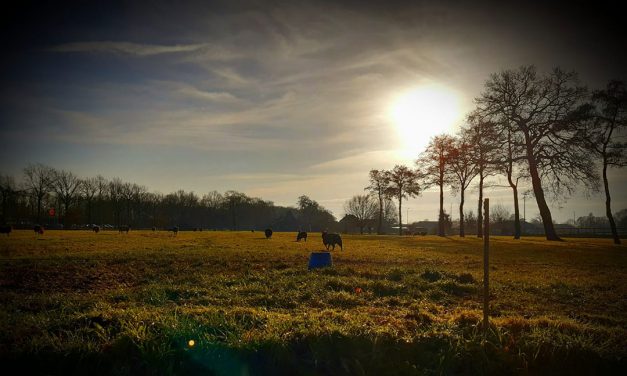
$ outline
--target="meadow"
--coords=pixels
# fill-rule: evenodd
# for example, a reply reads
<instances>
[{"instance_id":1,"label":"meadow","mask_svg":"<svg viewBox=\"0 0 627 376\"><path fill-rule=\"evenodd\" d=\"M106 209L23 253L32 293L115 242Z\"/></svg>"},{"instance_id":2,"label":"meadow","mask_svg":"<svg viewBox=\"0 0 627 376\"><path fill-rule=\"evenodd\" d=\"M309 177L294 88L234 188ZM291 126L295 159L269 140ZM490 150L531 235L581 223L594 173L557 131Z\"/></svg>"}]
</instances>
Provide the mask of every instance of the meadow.
<instances>
[{"instance_id":1,"label":"meadow","mask_svg":"<svg viewBox=\"0 0 627 376\"><path fill-rule=\"evenodd\" d=\"M482 240L475 237L395 236L343 235L345 249L332 251L334 267L307 271L309 252L324 250L319 233L310 233L308 242L295 242L296 233L276 233L266 240L262 232L180 232L177 237L166 232L132 231L127 235L112 231L48 231L41 237L29 231L16 231L0 238L0 359L5 366L20 367L23 373L58 374L308 374L405 375L462 374L619 374L627 368L627 246L613 246L610 239L568 239L563 242L548 242L537 237L515 241L507 237L491 237L491 324L484 339L481 323L482 281Z\"/></svg>"}]
</instances>

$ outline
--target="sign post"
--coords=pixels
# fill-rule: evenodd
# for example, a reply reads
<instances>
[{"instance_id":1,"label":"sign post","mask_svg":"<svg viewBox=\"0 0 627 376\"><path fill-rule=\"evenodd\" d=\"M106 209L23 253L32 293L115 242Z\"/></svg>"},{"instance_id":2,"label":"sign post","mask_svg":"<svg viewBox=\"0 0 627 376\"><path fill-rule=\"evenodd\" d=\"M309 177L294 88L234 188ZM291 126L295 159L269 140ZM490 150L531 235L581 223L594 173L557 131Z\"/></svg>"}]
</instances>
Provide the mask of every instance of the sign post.
<instances>
[{"instance_id":1,"label":"sign post","mask_svg":"<svg viewBox=\"0 0 627 376\"><path fill-rule=\"evenodd\" d=\"M486 335L488 327L489 321L488 317L489 305L489 200L487 197L484 201L484 232L483 236L484 240L484 274L483 307L483 320L484 336Z\"/></svg>"}]
</instances>

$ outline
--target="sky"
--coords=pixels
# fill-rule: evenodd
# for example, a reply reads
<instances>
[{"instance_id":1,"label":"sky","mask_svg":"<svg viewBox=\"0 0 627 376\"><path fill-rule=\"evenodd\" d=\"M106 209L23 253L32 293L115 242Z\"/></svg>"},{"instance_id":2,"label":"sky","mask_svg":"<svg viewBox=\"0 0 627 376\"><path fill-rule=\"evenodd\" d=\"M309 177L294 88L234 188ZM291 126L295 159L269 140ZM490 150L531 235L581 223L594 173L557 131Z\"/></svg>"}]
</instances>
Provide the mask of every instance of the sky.
<instances>
[{"instance_id":1,"label":"sky","mask_svg":"<svg viewBox=\"0 0 627 376\"><path fill-rule=\"evenodd\" d=\"M396 163L411 166L433 134L457 131L491 73L534 63L542 73L557 66L578 72L580 80L592 89L602 88L610 78L627 78L627 60L621 28L622 14L613 3L571 1L569 9L548 4L442 1L311 1L109 2L46 3L18 2L1 13L3 59L0 63L0 173L19 176L27 163L40 162L84 176L118 177L163 193L183 189L201 194L232 189L282 205L295 205L299 195L306 194L341 218L345 200L364 192L370 169L391 169ZM604 196L580 190L574 197L552 202L553 217L560 222L589 213L604 215ZM435 188L402 205L410 221L436 218L438 208ZM627 174L624 169L610 171L614 211L627 208ZM486 193L494 202L513 209L510 188L492 187ZM445 206L457 218L458 196L446 195ZM533 199L525 200L526 219L534 218L538 211ZM467 208L476 210L476 189L470 188ZM408 122L408 114L398 116L399 108L412 114L432 114ZM446 107L428 101L442 97ZM504 185L502 177L490 185Z\"/></svg>"}]
</instances>

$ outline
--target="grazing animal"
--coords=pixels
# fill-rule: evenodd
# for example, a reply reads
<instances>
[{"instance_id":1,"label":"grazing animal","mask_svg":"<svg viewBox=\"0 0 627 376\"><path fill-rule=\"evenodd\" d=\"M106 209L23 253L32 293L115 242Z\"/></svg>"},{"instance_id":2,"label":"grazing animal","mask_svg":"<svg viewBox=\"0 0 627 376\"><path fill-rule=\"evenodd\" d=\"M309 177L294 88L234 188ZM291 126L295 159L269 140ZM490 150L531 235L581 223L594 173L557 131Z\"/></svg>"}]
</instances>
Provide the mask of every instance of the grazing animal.
<instances>
[{"instance_id":1,"label":"grazing animal","mask_svg":"<svg viewBox=\"0 0 627 376\"><path fill-rule=\"evenodd\" d=\"M44 234L44 227L40 225L35 225L33 229L35 233L42 235Z\"/></svg>"},{"instance_id":2,"label":"grazing animal","mask_svg":"<svg viewBox=\"0 0 627 376\"><path fill-rule=\"evenodd\" d=\"M0 226L0 233L3 234L7 234L8 237L11 232L12 232L12 226L8 225L6 226Z\"/></svg>"},{"instance_id":3,"label":"grazing animal","mask_svg":"<svg viewBox=\"0 0 627 376\"><path fill-rule=\"evenodd\" d=\"M119 229L119 233L126 232L128 235L128 233L130 230L130 226L126 225L124 226L120 226Z\"/></svg>"},{"instance_id":4,"label":"grazing animal","mask_svg":"<svg viewBox=\"0 0 627 376\"><path fill-rule=\"evenodd\" d=\"M98 225L96 225L92 226L92 228L93 232L97 234L98 232L99 234L100 228Z\"/></svg>"},{"instance_id":5,"label":"grazing animal","mask_svg":"<svg viewBox=\"0 0 627 376\"><path fill-rule=\"evenodd\" d=\"M266 229L265 231L265 235L267 239L271 238L271 237L273 233L274 232L270 229Z\"/></svg>"},{"instance_id":6,"label":"grazing animal","mask_svg":"<svg viewBox=\"0 0 627 376\"><path fill-rule=\"evenodd\" d=\"M152 228L153 233L154 232L156 231L156 227L154 225Z\"/></svg>"},{"instance_id":7,"label":"grazing animal","mask_svg":"<svg viewBox=\"0 0 627 376\"><path fill-rule=\"evenodd\" d=\"M342 240L340 235L336 233L332 233L330 234L325 231L322 234L323 243L328 251L331 246L332 246L332 250L334 250L336 245L339 245L341 250L343 250L342 244Z\"/></svg>"},{"instance_id":8,"label":"grazing animal","mask_svg":"<svg viewBox=\"0 0 627 376\"><path fill-rule=\"evenodd\" d=\"M178 226L175 226L169 230L172 231L174 237L175 236L177 235L179 230Z\"/></svg>"},{"instance_id":9,"label":"grazing animal","mask_svg":"<svg viewBox=\"0 0 627 376\"><path fill-rule=\"evenodd\" d=\"M305 243L307 240L307 232L300 231L299 233L298 231L297 240L295 241L299 242L302 239L304 239Z\"/></svg>"}]
</instances>

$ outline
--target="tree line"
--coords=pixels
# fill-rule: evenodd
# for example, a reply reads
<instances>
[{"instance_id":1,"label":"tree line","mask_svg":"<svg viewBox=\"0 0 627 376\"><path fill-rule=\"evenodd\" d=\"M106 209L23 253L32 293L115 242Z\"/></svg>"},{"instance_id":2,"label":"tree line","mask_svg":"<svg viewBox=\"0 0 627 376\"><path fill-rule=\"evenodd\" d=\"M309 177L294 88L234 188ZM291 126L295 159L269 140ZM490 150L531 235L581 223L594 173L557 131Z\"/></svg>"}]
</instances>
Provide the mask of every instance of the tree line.
<instances>
[{"instance_id":1,"label":"tree line","mask_svg":"<svg viewBox=\"0 0 627 376\"><path fill-rule=\"evenodd\" d=\"M450 187L454 193L459 194L459 236L465 237L465 193L472 182L477 182L478 196L476 225L477 236L482 237L482 210L483 192L488 178L499 175L505 177L511 190L514 207L514 238L519 239L521 235L519 200L519 187L523 184L531 185L531 192L537 204L547 240L559 240L547 199L563 200L581 186L590 191L598 190L599 182L603 184L607 219L612 231L614 243L621 244L611 208L611 197L607 172L609 168L620 168L626 165L624 134L627 124L627 91L624 81L611 80L604 89L591 91L581 84L575 72L567 72L557 68L541 75L534 66L523 66L516 70L506 70L492 75L485 83L483 92L474 100L476 107L467 117L459 132L454 135L443 134L433 137L426 148L415 161L416 169L397 164L392 170L370 170L368 190L370 199L361 198L345 208L346 212L359 217L365 210L354 210L354 206L373 206L373 211L378 213L378 231L381 232L384 201L394 198L398 205L398 234L402 234L402 200L419 195L431 187L439 187L438 235L444 236L446 224L450 219L444 209L444 189Z\"/></svg>"},{"instance_id":2,"label":"tree line","mask_svg":"<svg viewBox=\"0 0 627 376\"><path fill-rule=\"evenodd\" d=\"M82 224L110 225L115 228L126 224L134 228L166 228L177 226L181 229L255 230L270 227L277 231L310 231L337 230L338 224L331 212L306 195L299 196L295 207L278 206L271 202L232 190L222 193L211 191L202 196L181 190L167 194L151 192L144 186L117 178L107 179L100 175L89 178L81 178L69 171L61 170L36 162L24 168L22 178L19 183L11 176L0 174L1 211L0 223L13 225L17 227L38 224L62 228L72 228ZM54 217L48 214L53 207Z\"/></svg>"}]
</instances>

